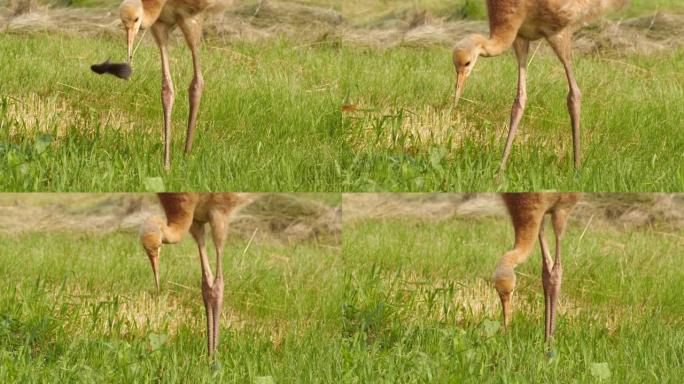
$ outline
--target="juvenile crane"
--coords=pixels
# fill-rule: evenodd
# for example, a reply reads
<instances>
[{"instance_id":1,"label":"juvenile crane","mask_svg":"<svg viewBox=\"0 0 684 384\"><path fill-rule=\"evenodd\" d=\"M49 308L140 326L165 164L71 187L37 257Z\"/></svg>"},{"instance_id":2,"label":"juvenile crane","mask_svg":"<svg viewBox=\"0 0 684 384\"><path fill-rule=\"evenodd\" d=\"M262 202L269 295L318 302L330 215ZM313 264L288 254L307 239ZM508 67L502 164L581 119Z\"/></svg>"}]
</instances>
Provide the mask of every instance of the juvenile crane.
<instances>
[{"instance_id":1,"label":"juvenile crane","mask_svg":"<svg viewBox=\"0 0 684 384\"><path fill-rule=\"evenodd\" d=\"M574 165L576 169L580 169L580 124L581 94L573 73L572 62L572 33L585 22L610 10L622 7L628 0L487 0L487 4L490 32L489 38L477 34L469 36L458 42L453 50L452 58L456 73L454 105L456 106L462 94L465 82L480 56L490 57L500 55L512 45L518 61L518 85L517 96L512 107L509 131L502 158L500 169L504 170L511 151L512 143L524 111L527 100L526 83L526 67L530 41L544 38L550 45L564 66L569 88L567 103L572 126Z\"/></svg>"},{"instance_id":2,"label":"juvenile crane","mask_svg":"<svg viewBox=\"0 0 684 384\"><path fill-rule=\"evenodd\" d=\"M198 245L202 275L202 295L205 307L207 319L208 355L213 355L219 342L219 323L223 299L224 285L222 267L223 247L227 232L229 214L239 205L240 200L235 194L227 193L159 193L158 198L167 218L152 217L143 224L140 231L140 239L143 246L151 263L157 290L160 290L159 273L159 258L161 245L178 243L186 233L189 231ZM216 253L216 278L213 277L205 244L205 223L209 223Z\"/></svg>"},{"instance_id":3,"label":"juvenile crane","mask_svg":"<svg viewBox=\"0 0 684 384\"><path fill-rule=\"evenodd\" d=\"M561 242L569 214L581 197L581 193L503 193L502 197L508 210L514 227L515 235L514 249L504 254L499 261L493 276L494 285L500 297L503 311L504 325L507 329L510 323L512 295L516 285L516 277L514 269L517 265L525 261L531 252L535 242L535 237L539 237L542 257L542 282L545 299L545 340L551 338L555 329L556 304L561 288L562 275L561 252ZM551 260L544 234L544 217L548 212L551 216L555 237L555 260Z\"/></svg>"},{"instance_id":4,"label":"juvenile crane","mask_svg":"<svg viewBox=\"0 0 684 384\"><path fill-rule=\"evenodd\" d=\"M164 169L170 169L171 121L172 109L174 101L174 90L169 66L168 47L169 34L176 26L180 27L190 50L192 57L194 74L189 89L189 113L185 146L185 154L189 154L192 147L193 135L197 120L199 106L204 84L200 66L199 47L203 22L206 13L217 9L219 0L124 0L120 6L120 17L127 34L128 62L132 61L134 40L140 29L150 28L160 52L162 75L162 89L161 94L164 118Z\"/></svg>"}]
</instances>

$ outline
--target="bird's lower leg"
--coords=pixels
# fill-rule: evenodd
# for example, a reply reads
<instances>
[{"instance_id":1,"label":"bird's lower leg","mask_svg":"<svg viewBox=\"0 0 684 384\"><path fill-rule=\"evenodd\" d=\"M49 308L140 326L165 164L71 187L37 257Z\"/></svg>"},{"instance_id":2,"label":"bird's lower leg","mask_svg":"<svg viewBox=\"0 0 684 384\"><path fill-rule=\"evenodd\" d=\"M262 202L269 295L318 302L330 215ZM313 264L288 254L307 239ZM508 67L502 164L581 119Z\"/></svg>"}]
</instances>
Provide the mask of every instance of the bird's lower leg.
<instances>
[{"instance_id":1,"label":"bird's lower leg","mask_svg":"<svg viewBox=\"0 0 684 384\"><path fill-rule=\"evenodd\" d=\"M209 284L205 285L204 279L202 289L203 298L207 320L207 343L208 355L211 356L215 348L214 341L212 336L214 332L214 320L213 322L214 314L213 307L211 301L209 293L210 289L204 288Z\"/></svg>"},{"instance_id":2,"label":"bird's lower leg","mask_svg":"<svg viewBox=\"0 0 684 384\"><path fill-rule=\"evenodd\" d=\"M215 297L214 308L215 317L213 319L213 332L212 336L213 340L214 350L215 351L219 344L220 324L221 310L222 312L223 295L224 285L222 276L218 275L214 282L212 289Z\"/></svg>"},{"instance_id":3,"label":"bird's lower leg","mask_svg":"<svg viewBox=\"0 0 684 384\"><path fill-rule=\"evenodd\" d=\"M574 165L577 170L581 166L580 152L580 125L581 95L580 90L574 77L572 66L572 49L571 34L563 33L548 39L548 41L563 64L565 70L569 88L569 94L567 100L568 108L571 120L573 136L573 149Z\"/></svg>"},{"instance_id":4,"label":"bird's lower leg","mask_svg":"<svg viewBox=\"0 0 684 384\"><path fill-rule=\"evenodd\" d=\"M215 340L213 336L215 332L215 323L214 319L217 313L215 306L215 294L213 293L214 279L211 270L206 249L204 224L196 222L194 222L190 228L190 232L197 243L200 257L202 280L202 296L205 308L207 319L207 344L208 354L211 355L215 349Z\"/></svg>"},{"instance_id":5,"label":"bird's lower leg","mask_svg":"<svg viewBox=\"0 0 684 384\"><path fill-rule=\"evenodd\" d=\"M162 69L163 73L162 80L162 90L161 94L164 116L164 129L163 133L164 139L164 165L165 169L170 169L170 156L171 134L171 128L172 110L175 96L170 72L169 68L168 57L165 47L161 48L162 56Z\"/></svg>"},{"instance_id":6,"label":"bird's lower leg","mask_svg":"<svg viewBox=\"0 0 684 384\"><path fill-rule=\"evenodd\" d=\"M545 340L551 339L555 330L556 307L561 287L562 273L562 265L560 259L560 238L557 234L556 241L556 257L552 265L546 241L543 235L543 231L540 230L539 238L542 251L542 259L543 263L542 270L542 281L545 298Z\"/></svg>"},{"instance_id":7,"label":"bird's lower leg","mask_svg":"<svg viewBox=\"0 0 684 384\"><path fill-rule=\"evenodd\" d=\"M552 311L553 307L552 302L552 285L551 281L552 267L547 243L543 233L543 227L539 233L539 238L542 257L542 282L544 294L545 306L545 341L550 338L552 331L552 327L551 323L552 319Z\"/></svg>"},{"instance_id":8,"label":"bird's lower leg","mask_svg":"<svg viewBox=\"0 0 684 384\"><path fill-rule=\"evenodd\" d=\"M204 83L201 71L200 63L199 50L202 28L202 19L192 18L194 19L184 19L179 22L180 27L183 32L192 55L193 65L193 78L189 88L189 110L188 123L185 147L185 154L191 153L194 131L196 125L200 102L204 86Z\"/></svg>"},{"instance_id":9,"label":"bird's lower leg","mask_svg":"<svg viewBox=\"0 0 684 384\"><path fill-rule=\"evenodd\" d=\"M529 46L529 41L519 39L514 42L514 47L518 61L519 67L519 77L517 95L511 110L511 116L508 137L504 149L500 166L500 170L504 170L512 148L513 141L523 115L527 100L526 83L526 63Z\"/></svg>"},{"instance_id":10,"label":"bird's lower leg","mask_svg":"<svg viewBox=\"0 0 684 384\"><path fill-rule=\"evenodd\" d=\"M556 327L556 308L561 289L563 270L561 260L561 242L563 234L564 221L560 230L557 225L555 226L556 236L556 241L555 258L552 273L552 279L553 285L551 306L552 304L551 315L551 336L554 332Z\"/></svg>"},{"instance_id":11,"label":"bird's lower leg","mask_svg":"<svg viewBox=\"0 0 684 384\"><path fill-rule=\"evenodd\" d=\"M573 151L574 165L576 169L579 169L581 165L580 148L580 125L581 103L581 94L579 89L572 79L571 86L567 99L568 109L570 114L572 127L573 139Z\"/></svg>"},{"instance_id":12,"label":"bird's lower leg","mask_svg":"<svg viewBox=\"0 0 684 384\"><path fill-rule=\"evenodd\" d=\"M193 79L189 88L189 114L188 125L185 148L185 153L187 154L191 152L193 139L201 97L203 90L204 84L201 73L197 73Z\"/></svg>"},{"instance_id":13,"label":"bird's lower leg","mask_svg":"<svg viewBox=\"0 0 684 384\"><path fill-rule=\"evenodd\" d=\"M527 97L524 91L519 93L514 103L511 112L511 116L509 132L502 156L502 160L500 165L500 169L504 170L512 148L512 144L520 123L526 105Z\"/></svg>"},{"instance_id":14,"label":"bird's lower leg","mask_svg":"<svg viewBox=\"0 0 684 384\"><path fill-rule=\"evenodd\" d=\"M217 276L211 283L208 279L203 278L202 283L202 293L207 316L207 344L209 356L212 356L218 346L219 326L223 296L223 280L221 276Z\"/></svg>"},{"instance_id":15,"label":"bird's lower leg","mask_svg":"<svg viewBox=\"0 0 684 384\"><path fill-rule=\"evenodd\" d=\"M210 348L209 353L211 356L215 351L219 343L220 321L223 299L224 285L222 267L222 263L223 247L226 236L226 218L223 214L217 213L210 213L210 222L213 240L216 252L216 276L211 285L203 285L203 295L208 298L209 303L212 307L213 317L206 320L212 322L211 327L212 331L209 335L210 342L209 344Z\"/></svg>"}]
</instances>

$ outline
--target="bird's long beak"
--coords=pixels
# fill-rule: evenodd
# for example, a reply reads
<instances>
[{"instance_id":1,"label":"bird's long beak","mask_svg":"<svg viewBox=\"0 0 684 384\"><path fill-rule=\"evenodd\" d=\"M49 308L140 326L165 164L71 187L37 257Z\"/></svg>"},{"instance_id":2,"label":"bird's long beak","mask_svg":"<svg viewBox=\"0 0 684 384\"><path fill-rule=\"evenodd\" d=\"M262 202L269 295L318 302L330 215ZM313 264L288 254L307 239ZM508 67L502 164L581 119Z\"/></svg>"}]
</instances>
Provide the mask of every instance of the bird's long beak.
<instances>
[{"instance_id":1,"label":"bird's long beak","mask_svg":"<svg viewBox=\"0 0 684 384\"><path fill-rule=\"evenodd\" d=\"M159 253L159 249L155 250L157 251L146 252L148 253L148 257L151 263L152 270L154 275L155 282L158 294L160 291L160 287L159 274L158 267Z\"/></svg>"},{"instance_id":2,"label":"bird's long beak","mask_svg":"<svg viewBox=\"0 0 684 384\"><path fill-rule=\"evenodd\" d=\"M454 107L456 107L457 106L462 94L465 82L467 76L465 72L456 72L455 88L454 101Z\"/></svg>"},{"instance_id":3,"label":"bird's long beak","mask_svg":"<svg viewBox=\"0 0 684 384\"><path fill-rule=\"evenodd\" d=\"M133 47L135 39L137 33L134 28L128 28L127 31L127 62L130 64L132 61L133 51Z\"/></svg>"},{"instance_id":4,"label":"bird's long beak","mask_svg":"<svg viewBox=\"0 0 684 384\"><path fill-rule=\"evenodd\" d=\"M504 322L504 329L507 330L510 324L511 304L512 292L505 293L499 293L502 305L503 314Z\"/></svg>"}]
</instances>

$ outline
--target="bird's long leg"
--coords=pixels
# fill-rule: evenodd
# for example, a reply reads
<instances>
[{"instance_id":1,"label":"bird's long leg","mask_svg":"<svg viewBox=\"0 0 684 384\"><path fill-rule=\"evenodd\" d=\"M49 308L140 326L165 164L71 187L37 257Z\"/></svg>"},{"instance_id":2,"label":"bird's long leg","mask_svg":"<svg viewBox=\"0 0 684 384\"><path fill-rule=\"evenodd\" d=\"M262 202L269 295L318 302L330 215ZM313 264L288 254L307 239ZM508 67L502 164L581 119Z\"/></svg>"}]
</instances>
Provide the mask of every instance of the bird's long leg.
<instances>
[{"instance_id":1,"label":"bird's long leg","mask_svg":"<svg viewBox=\"0 0 684 384\"><path fill-rule=\"evenodd\" d=\"M193 18L180 19L179 25L184 34L192 55L194 74L189 89L189 110L188 125L185 148L186 155L191 151L193 139L193 135L197 119L197 116L204 84L200 66L199 49L202 31L202 20L201 15Z\"/></svg>"},{"instance_id":2,"label":"bird's long leg","mask_svg":"<svg viewBox=\"0 0 684 384\"><path fill-rule=\"evenodd\" d=\"M550 332L549 336L553 336L555 329L556 308L561 289L563 270L561 259L561 244L570 210L563 207L561 207L552 212L552 219L555 235L556 244L555 253L555 258L552 270L550 272L551 284L551 309Z\"/></svg>"},{"instance_id":3,"label":"bird's long leg","mask_svg":"<svg viewBox=\"0 0 684 384\"><path fill-rule=\"evenodd\" d=\"M163 24L159 23L152 26L152 31L160 51L162 67L162 89L161 93L164 116L164 129L163 133L164 141L164 166L167 171L170 167L171 124L172 111L174 100L174 92L172 80L170 72L168 53L168 43L169 29Z\"/></svg>"},{"instance_id":4,"label":"bird's long leg","mask_svg":"<svg viewBox=\"0 0 684 384\"><path fill-rule=\"evenodd\" d=\"M573 147L574 165L577 170L581 167L580 146L580 126L581 104L581 92L573 74L572 61L571 33L562 33L548 39L550 44L564 66L569 87L569 91L567 99L567 103L571 121L573 137Z\"/></svg>"},{"instance_id":5,"label":"bird's long leg","mask_svg":"<svg viewBox=\"0 0 684 384\"><path fill-rule=\"evenodd\" d=\"M516 55L518 61L519 75L517 95L512 107L509 131L506 143L504 148L502 160L500 166L501 171L505 168L511 150L512 144L524 111L527 102L526 81L526 74L527 58L529 50L529 40L517 37L513 45Z\"/></svg>"},{"instance_id":6,"label":"bird's long leg","mask_svg":"<svg viewBox=\"0 0 684 384\"><path fill-rule=\"evenodd\" d=\"M544 234L544 223L542 222L539 232L539 237L542 260L542 281L545 303L545 340L549 339L552 333L553 306L552 302L553 298L552 291L552 277L551 279L553 265L552 264L547 243Z\"/></svg>"},{"instance_id":7,"label":"bird's long leg","mask_svg":"<svg viewBox=\"0 0 684 384\"><path fill-rule=\"evenodd\" d=\"M205 291L210 290L213 280L211 269L209 262L206 248L204 223L193 222L190 231L198 246L199 251L202 275L202 293L207 319L207 343L208 353L211 355L214 350L214 341L212 337L214 333L214 310L209 295L205 294Z\"/></svg>"},{"instance_id":8,"label":"bird's long leg","mask_svg":"<svg viewBox=\"0 0 684 384\"><path fill-rule=\"evenodd\" d=\"M212 324L213 331L210 342L214 349L209 351L211 356L218 346L219 341L220 321L223 299L224 285L222 267L223 246L226 238L227 218L224 214L216 212L217 213L210 213L210 222L214 244L216 251L216 276L211 287L203 287L203 294L208 296L210 305L213 312Z\"/></svg>"}]
</instances>

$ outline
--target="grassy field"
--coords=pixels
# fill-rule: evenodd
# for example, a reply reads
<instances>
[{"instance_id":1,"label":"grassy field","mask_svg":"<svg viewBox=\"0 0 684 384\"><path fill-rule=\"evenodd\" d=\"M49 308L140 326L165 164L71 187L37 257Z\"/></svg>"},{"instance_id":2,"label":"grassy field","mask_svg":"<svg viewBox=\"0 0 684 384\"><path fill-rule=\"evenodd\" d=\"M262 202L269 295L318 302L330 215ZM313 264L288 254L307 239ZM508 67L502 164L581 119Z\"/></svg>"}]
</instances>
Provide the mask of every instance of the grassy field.
<instances>
[{"instance_id":1,"label":"grassy field","mask_svg":"<svg viewBox=\"0 0 684 384\"><path fill-rule=\"evenodd\" d=\"M683 231L664 233L657 229L619 231L607 226L590 225L582 237L587 222L573 222L563 246L565 272L555 342L549 351L543 345L543 299L540 278L540 256L537 250L526 264L518 268L518 286L514 300L514 315L511 331L505 335L500 332L500 302L489 282L496 262L512 243L512 231L505 219L451 219L437 223L419 219L367 220L344 226L344 268L348 273L344 329L352 336L356 346L351 358L360 382L609 382L632 383L652 382L675 383L684 372L683 347L684 304L679 293L684 287L684 274L679 266Z\"/></svg>"},{"instance_id":2,"label":"grassy field","mask_svg":"<svg viewBox=\"0 0 684 384\"><path fill-rule=\"evenodd\" d=\"M684 273L679 266L684 231L661 225L621 231L597 218L590 222L583 218L572 222L564 246L565 279L555 343L549 352L543 345L543 308L539 278L539 254L519 268L513 325L509 334L500 333L499 301L488 280L498 257L511 245L511 229L505 218L454 218L440 221L400 218L383 220L358 218L344 225L342 250L336 243L257 241L249 244L250 235L232 233L225 247L225 302L217 364L207 360L196 248L189 238L177 245L164 247L161 260L162 292L157 296L148 263L133 232L91 233L63 229L0 233L0 273L7 278L0 280L0 382L203 382L270 383L575 382L674 383L684 374L684 307L680 293L684 287ZM102 203L90 208L73 201L78 207L66 212L102 214ZM30 201L31 206L46 207L44 197ZM336 199L317 197L321 201L340 202Z\"/></svg>"},{"instance_id":3,"label":"grassy field","mask_svg":"<svg viewBox=\"0 0 684 384\"><path fill-rule=\"evenodd\" d=\"M566 86L561 65L543 48L530 63L528 108L505 175L496 177L516 83L516 65L511 55L480 61L468 85L458 112L451 109L453 72L449 48L444 45L372 47L346 42L316 30L321 40L303 42L291 36L227 42L207 36L202 53L206 85L193 152L188 158L182 154L187 111L187 88L191 75L190 54L179 38L171 52L176 91L171 172L162 171L160 75L157 51L148 35L137 54L130 83L89 73L89 65L107 59L120 60L125 51L123 37L61 33L0 34L2 61L12 65L0 75L0 191L139 191L147 189L190 190L328 191L499 190L672 191L684 189L683 152L684 136L678 133L684 118L684 87L684 52L680 49L651 54L607 52L597 55L577 55L576 71L583 94L583 168L577 173L572 168L570 126L565 104ZM347 3L315 1L314 5L329 5L362 24L357 13L371 3L360 1ZM633 2L639 15L659 9L676 10L673 2ZM408 1L386 6L388 11L408 8ZM414 4L429 9L435 2ZM160 176L164 186L149 181Z\"/></svg>"},{"instance_id":4,"label":"grassy field","mask_svg":"<svg viewBox=\"0 0 684 384\"><path fill-rule=\"evenodd\" d=\"M269 377L277 378L277 382L300 382L315 378L328 382L337 372L338 343L329 343L327 336L334 337L339 333L339 314L344 292L339 243L327 241L280 242L256 240L250 244L250 236L230 235L224 250L225 299L218 363L213 365L206 358L205 320L200 291L200 271L195 244L188 237L178 245L163 248L160 261L162 292L157 296L148 262L134 232L90 233L62 229L58 231L25 232L20 234L0 233L0 273L7 277L0 282L0 381L5 382L202 382L271 383ZM40 199L29 201L18 196L16 201L41 207L47 203ZM101 207L81 208L77 212L85 210L97 215ZM315 363L326 361L327 371ZM319 196L321 201L336 200Z\"/></svg>"}]
</instances>

